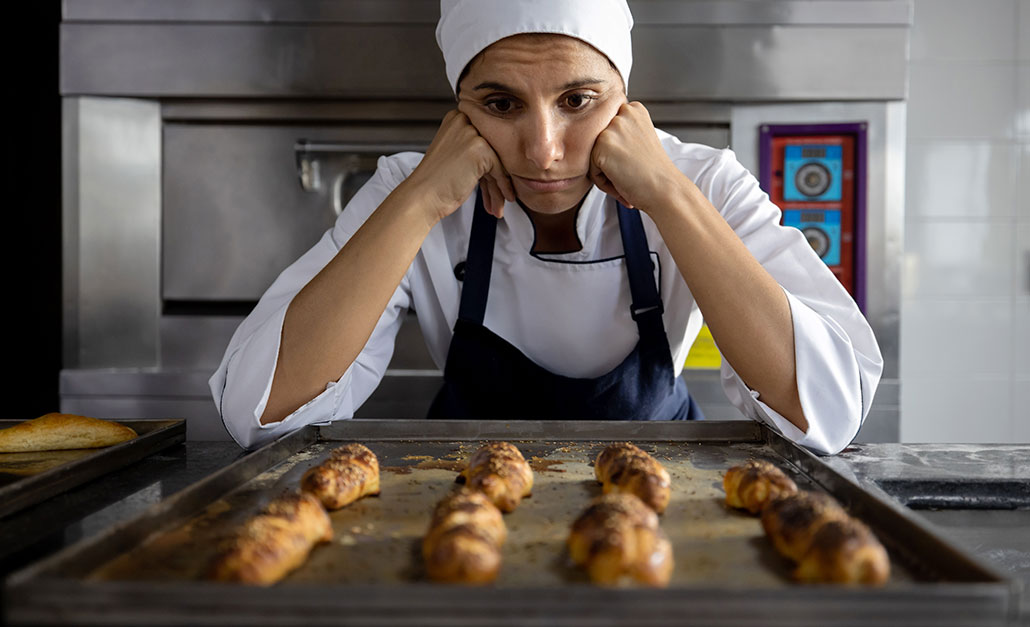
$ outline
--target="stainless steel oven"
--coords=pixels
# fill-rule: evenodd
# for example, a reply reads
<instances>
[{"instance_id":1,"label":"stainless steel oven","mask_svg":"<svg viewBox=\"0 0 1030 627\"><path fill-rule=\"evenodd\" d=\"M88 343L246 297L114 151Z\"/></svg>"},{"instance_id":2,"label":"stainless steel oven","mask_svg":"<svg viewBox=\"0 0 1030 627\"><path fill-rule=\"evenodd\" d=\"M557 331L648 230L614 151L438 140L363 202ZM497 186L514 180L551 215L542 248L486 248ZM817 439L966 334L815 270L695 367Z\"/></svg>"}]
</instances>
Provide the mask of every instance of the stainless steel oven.
<instances>
[{"instance_id":1,"label":"stainless steel oven","mask_svg":"<svg viewBox=\"0 0 1030 627\"><path fill-rule=\"evenodd\" d=\"M384 154L427 146L442 116L453 104L433 35L439 4L433 0L242 1L233 3L65 0L61 30L61 92L63 101L64 263L64 320L61 410L110 417L187 417L190 439L227 439L206 386L235 327L279 272L317 241ZM704 2L700 1L634 0L634 67L629 94L647 104L657 125L687 140L734 149L743 163L757 172L758 129L762 124L864 120L869 126L869 316L888 364L873 412L860 437L872 440L896 440L898 428L898 339L907 47L912 0L810 2L794 0ZM413 312L404 326L386 379L358 415L365 417L421 418L442 377L423 346ZM688 370L689 385L710 418L737 417L721 393L716 370Z\"/></svg>"}]
</instances>

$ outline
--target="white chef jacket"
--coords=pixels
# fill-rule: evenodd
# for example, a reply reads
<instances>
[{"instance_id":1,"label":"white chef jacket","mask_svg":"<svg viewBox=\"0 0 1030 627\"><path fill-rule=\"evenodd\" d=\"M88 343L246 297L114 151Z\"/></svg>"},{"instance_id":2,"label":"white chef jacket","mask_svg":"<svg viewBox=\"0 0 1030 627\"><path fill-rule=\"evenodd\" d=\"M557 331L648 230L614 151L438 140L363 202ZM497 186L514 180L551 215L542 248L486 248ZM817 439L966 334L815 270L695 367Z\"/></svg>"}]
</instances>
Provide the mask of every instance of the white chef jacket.
<instances>
[{"instance_id":1,"label":"white chef jacket","mask_svg":"<svg viewBox=\"0 0 1030 627\"><path fill-rule=\"evenodd\" d=\"M467 253L475 196L434 226L399 284L360 355L337 381L326 381L326 390L278 423L260 424L273 381L285 311L295 294L326 265L395 187L413 171L423 155L409 152L380 158L376 173L354 196L336 222L314 247L280 274L234 334L219 367L208 383L228 431L241 446L252 447L309 424L351 418L384 376L405 311L413 307L432 360L443 369L458 314L461 286L454 269ZM780 212L730 150L683 143L670 134L658 131L663 146L675 165L698 186L787 295L793 321L798 392L809 427L806 434L759 399L723 359L721 380L728 399L747 416L765 423L810 450L826 454L838 453L853 439L869 409L884 365L875 337L856 304L797 229L779 225ZM631 300L615 203L595 186L578 209L576 228L582 249L566 254L531 254L535 235L531 220L517 203L508 203L498 224L485 325L547 370L570 377L596 377L616 367L635 346L639 332L629 313ZM641 214L664 307L663 319L677 377L703 321L699 310L654 222Z\"/></svg>"}]
</instances>

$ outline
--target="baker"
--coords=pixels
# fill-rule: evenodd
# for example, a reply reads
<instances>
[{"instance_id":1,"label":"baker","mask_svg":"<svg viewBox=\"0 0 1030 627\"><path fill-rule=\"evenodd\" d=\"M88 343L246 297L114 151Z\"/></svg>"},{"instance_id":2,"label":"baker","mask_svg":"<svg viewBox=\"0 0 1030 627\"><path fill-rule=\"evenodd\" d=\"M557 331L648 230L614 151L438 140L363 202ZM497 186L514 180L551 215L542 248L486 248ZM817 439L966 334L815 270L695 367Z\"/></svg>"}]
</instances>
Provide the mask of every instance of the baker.
<instances>
[{"instance_id":1,"label":"baker","mask_svg":"<svg viewBox=\"0 0 1030 627\"><path fill-rule=\"evenodd\" d=\"M318 243L280 275L237 330L210 385L225 425L239 444L248 448L309 424L351 418L383 378L404 313L413 307L432 358L444 371L444 383L429 412L431 418L671 420L702 417L678 373L704 319L723 355L722 382L729 399L744 413L818 453L836 453L852 440L869 410L883 365L872 330L851 298L797 230L779 225L780 212L730 150L683 143L654 127L645 106L627 99L631 64L631 12L623 0L442 0L437 36L457 105L444 119L425 155L407 152L379 159L377 170Z\"/></svg>"}]
</instances>

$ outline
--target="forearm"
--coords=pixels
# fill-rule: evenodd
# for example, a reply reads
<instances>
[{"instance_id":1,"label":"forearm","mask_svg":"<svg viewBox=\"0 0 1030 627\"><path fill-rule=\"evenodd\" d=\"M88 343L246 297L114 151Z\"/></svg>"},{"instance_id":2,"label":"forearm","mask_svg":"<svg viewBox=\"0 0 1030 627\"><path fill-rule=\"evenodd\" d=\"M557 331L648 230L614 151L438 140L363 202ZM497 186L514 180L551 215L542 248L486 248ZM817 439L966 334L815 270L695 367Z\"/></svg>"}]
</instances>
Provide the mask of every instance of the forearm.
<instances>
[{"instance_id":1,"label":"forearm","mask_svg":"<svg viewBox=\"0 0 1030 627\"><path fill-rule=\"evenodd\" d=\"M664 188L669 192L653 207L641 207L655 222L702 313L722 354L745 383L760 394L763 401L805 432L808 424L801 407L797 386L793 326L789 303L780 286L755 258L714 207L694 184L682 175L674 176Z\"/></svg>"},{"instance_id":2,"label":"forearm","mask_svg":"<svg viewBox=\"0 0 1030 627\"><path fill-rule=\"evenodd\" d=\"M339 379L360 353L435 221L415 186L406 181L396 188L329 263L297 293L288 307L283 324L278 357L269 398L260 421L263 425L281 420L324 390L327 382Z\"/></svg>"}]
</instances>

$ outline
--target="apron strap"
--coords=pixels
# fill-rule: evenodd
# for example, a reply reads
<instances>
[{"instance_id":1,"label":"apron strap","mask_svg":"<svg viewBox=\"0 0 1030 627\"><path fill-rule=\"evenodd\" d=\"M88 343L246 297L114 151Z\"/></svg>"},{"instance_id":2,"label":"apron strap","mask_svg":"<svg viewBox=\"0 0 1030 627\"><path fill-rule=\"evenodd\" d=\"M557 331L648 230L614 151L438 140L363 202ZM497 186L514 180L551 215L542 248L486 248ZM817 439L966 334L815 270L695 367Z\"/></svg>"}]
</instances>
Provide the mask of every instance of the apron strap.
<instances>
[{"instance_id":1,"label":"apron strap","mask_svg":"<svg viewBox=\"0 0 1030 627\"><path fill-rule=\"evenodd\" d=\"M459 318L481 325L484 320L491 273L497 224L498 220L486 212L482 199L481 191L477 188L475 207L471 230L459 310Z\"/></svg>"},{"instance_id":2,"label":"apron strap","mask_svg":"<svg viewBox=\"0 0 1030 627\"><path fill-rule=\"evenodd\" d=\"M631 316L637 323L643 337L645 328L641 320L653 320L657 317L659 321L664 309L657 290L654 275L654 267L649 250L639 211L629 209L618 202L618 214L621 234L625 252L627 269L632 299ZM654 326L648 323L647 327Z\"/></svg>"}]
</instances>

